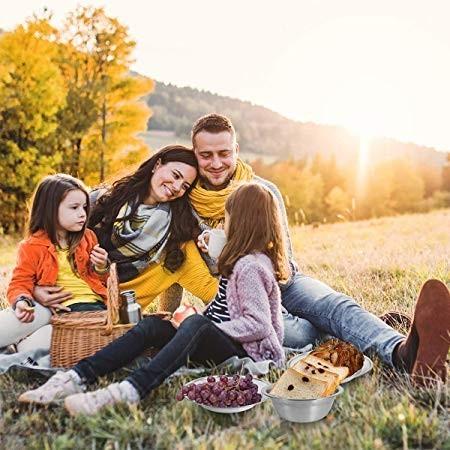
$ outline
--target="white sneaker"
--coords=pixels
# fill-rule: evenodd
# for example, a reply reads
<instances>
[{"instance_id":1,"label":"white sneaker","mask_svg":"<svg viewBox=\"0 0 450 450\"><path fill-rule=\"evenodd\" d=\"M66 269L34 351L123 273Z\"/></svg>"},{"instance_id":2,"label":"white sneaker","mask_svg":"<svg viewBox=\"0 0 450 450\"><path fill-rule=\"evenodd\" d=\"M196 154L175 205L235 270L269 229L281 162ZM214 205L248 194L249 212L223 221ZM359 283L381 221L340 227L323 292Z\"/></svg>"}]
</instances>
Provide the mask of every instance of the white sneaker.
<instances>
[{"instance_id":1,"label":"white sneaker","mask_svg":"<svg viewBox=\"0 0 450 450\"><path fill-rule=\"evenodd\" d=\"M119 403L129 403L127 404L137 403L129 399L118 383L114 383L105 388L90 392L71 395L66 398L64 403L67 410L72 416L80 414L89 415L93 415L106 406L110 406Z\"/></svg>"},{"instance_id":2,"label":"white sneaker","mask_svg":"<svg viewBox=\"0 0 450 450\"><path fill-rule=\"evenodd\" d=\"M84 384L78 384L69 372L64 372L60 371L54 375L44 384L36 389L28 391L20 395L18 399L19 402L34 403L46 405L56 401L61 400L70 395L82 392L84 392L86 388Z\"/></svg>"}]
</instances>

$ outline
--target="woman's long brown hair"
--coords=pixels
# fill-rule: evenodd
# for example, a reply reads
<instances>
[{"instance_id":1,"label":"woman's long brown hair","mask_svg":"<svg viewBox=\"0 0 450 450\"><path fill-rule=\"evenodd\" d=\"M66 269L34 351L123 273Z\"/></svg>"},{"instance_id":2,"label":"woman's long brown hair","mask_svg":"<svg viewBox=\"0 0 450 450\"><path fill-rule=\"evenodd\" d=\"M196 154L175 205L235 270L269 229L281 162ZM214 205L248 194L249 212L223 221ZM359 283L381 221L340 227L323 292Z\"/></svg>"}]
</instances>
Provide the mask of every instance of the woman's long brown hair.
<instances>
[{"instance_id":1,"label":"woman's long brown hair","mask_svg":"<svg viewBox=\"0 0 450 450\"><path fill-rule=\"evenodd\" d=\"M273 264L276 280L281 281L287 280L290 274L288 258L280 211L277 200L269 190L257 183L247 183L239 186L229 197L224 207L229 216L229 221L227 242L219 258L218 269L221 274L226 277L230 276L234 266L241 257L253 253L264 253L269 257Z\"/></svg>"},{"instance_id":2,"label":"woman's long brown hair","mask_svg":"<svg viewBox=\"0 0 450 450\"><path fill-rule=\"evenodd\" d=\"M136 171L115 181L111 186L106 186L106 191L93 206L88 226L96 232L101 246L108 250L113 225L122 206L127 202L133 202L133 207L129 215L121 220L132 217L140 204L148 194L153 171L158 162L163 165L170 162L182 162L196 169L197 175L190 187L183 196L170 202L172 213L169 238L165 248L163 266L171 272L178 270L185 261L185 255L182 249L184 243L195 238L199 233L198 223L193 214L188 199L188 195L196 183L198 175L198 164L194 152L190 149L181 145L171 145L163 148L142 163Z\"/></svg>"},{"instance_id":3,"label":"woman's long brown hair","mask_svg":"<svg viewBox=\"0 0 450 450\"><path fill-rule=\"evenodd\" d=\"M33 196L31 210L28 222L27 231L29 235L41 230L47 234L50 240L55 246L59 245L57 237L58 215L59 204L64 200L69 191L76 190L82 191L86 197L86 212L88 220L90 206L88 193L84 184L78 179L66 174L56 174L45 177L37 187ZM78 274L75 262L75 251L81 240L84 234L87 222L87 219L81 230L77 232L68 232L67 236L68 248L68 260L73 272Z\"/></svg>"}]
</instances>

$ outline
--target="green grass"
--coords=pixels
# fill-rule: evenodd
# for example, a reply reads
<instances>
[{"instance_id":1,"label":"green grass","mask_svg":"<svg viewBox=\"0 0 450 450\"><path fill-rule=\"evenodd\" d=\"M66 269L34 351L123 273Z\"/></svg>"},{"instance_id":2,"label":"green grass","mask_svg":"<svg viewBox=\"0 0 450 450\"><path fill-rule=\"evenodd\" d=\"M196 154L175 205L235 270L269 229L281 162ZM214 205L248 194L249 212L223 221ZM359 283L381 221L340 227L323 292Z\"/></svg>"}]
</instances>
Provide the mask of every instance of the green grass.
<instances>
[{"instance_id":1,"label":"green grass","mask_svg":"<svg viewBox=\"0 0 450 450\"><path fill-rule=\"evenodd\" d=\"M157 389L138 408L118 407L107 410L92 418L70 418L61 406L45 408L17 405L16 394L41 383L43 379L32 379L24 371L0 376L0 448L114 449L119 448L210 449L276 449L280 448L335 449L410 449L429 448L450 450L450 407L449 382L437 392L412 389L406 377L393 374L375 358L375 367L372 373L350 383L337 401L330 415L321 422L307 425L287 423L280 420L269 402L240 415L224 416L208 412L186 401L177 403L174 399L177 388L189 378L176 378ZM449 257L450 253L450 210L421 215L414 215L360 222L295 228L292 233L297 259L302 270L353 296L367 308L377 314L390 309L411 313L418 290L427 277L435 277L450 283ZM14 242L5 241L1 243L6 279L14 260ZM101 385L124 376L123 371L114 378L100 380Z\"/></svg>"}]
</instances>

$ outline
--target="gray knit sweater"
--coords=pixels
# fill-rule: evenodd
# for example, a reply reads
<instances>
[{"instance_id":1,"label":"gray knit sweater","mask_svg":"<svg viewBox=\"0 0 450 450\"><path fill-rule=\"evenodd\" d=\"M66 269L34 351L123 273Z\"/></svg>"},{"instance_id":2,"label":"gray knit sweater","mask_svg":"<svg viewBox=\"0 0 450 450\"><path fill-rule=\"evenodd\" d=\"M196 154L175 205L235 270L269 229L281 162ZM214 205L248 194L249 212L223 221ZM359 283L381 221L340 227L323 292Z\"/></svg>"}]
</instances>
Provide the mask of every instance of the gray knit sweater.
<instances>
[{"instance_id":1,"label":"gray knit sweater","mask_svg":"<svg viewBox=\"0 0 450 450\"><path fill-rule=\"evenodd\" d=\"M270 259L262 253L257 253L244 256L238 260L234 267L227 286L227 303L231 320L215 324L224 332L235 340L241 343L246 352L253 360L258 361L270 359L280 366L284 361L284 352L282 346L284 331L281 309L281 296Z\"/></svg>"}]
</instances>

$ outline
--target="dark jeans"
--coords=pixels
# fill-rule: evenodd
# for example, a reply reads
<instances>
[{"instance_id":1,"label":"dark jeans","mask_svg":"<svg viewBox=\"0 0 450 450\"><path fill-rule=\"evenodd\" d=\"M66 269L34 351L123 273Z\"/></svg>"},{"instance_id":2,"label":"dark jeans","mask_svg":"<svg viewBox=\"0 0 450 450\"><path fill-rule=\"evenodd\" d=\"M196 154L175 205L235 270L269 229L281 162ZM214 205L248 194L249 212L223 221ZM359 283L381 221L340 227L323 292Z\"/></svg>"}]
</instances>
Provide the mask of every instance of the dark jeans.
<instances>
[{"instance_id":1,"label":"dark jeans","mask_svg":"<svg viewBox=\"0 0 450 450\"><path fill-rule=\"evenodd\" d=\"M242 346L223 332L208 319L202 315L196 314L185 319L177 330L169 322L156 317L145 318L125 334L92 356L81 361L73 368L85 382L90 383L95 381L97 377L108 374L127 365L149 348L154 347L161 349L156 356L147 363L133 372L127 379L137 390L142 398L158 386L169 376L189 361L200 363L212 362L218 364L235 355L240 357L247 356Z\"/></svg>"},{"instance_id":2,"label":"dark jeans","mask_svg":"<svg viewBox=\"0 0 450 450\"><path fill-rule=\"evenodd\" d=\"M71 312L80 312L95 311L99 311L106 310L106 305L102 302L98 301L94 303L75 303L69 306L71 310Z\"/></svg>"}]
</instances>

